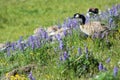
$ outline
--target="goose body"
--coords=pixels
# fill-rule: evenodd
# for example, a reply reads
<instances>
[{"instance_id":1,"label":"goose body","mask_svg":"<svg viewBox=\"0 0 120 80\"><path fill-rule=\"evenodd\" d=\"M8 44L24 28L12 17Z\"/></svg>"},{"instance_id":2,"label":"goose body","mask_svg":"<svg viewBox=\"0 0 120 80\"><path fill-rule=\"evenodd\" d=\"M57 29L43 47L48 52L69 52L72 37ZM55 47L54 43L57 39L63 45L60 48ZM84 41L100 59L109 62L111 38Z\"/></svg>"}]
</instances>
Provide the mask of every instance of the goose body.
<instances>
[{"instance_id":1,"label":"goose body","mask_svg":"<svg viewBox=\"0 0 120 80\"><path fill-rule=\"evenodd\" d=\"M89 22L91 23L87 23L84 25L80 25L80 27L81 31L88 35L91 35L97 32L98 32L98 33L103 31L107 29L107 27L101 26L100 22Z\"/></svg>"},{"instance_id":2,"label":"goose body","mask_svg":"<svg viewBox=\"0 0 120 80\"><path fill-rule=\"evenodd\" d=\"M58 29L57 25L53 26L48 27L46 31L49 33L55 32L59 30Z\"/></svg>"},{"instance_id":3,"label":"goose body","mask_svg":"<svg viewBox=\"0 0 120 80\"><path fill-rule=\"evenodd\" d=\"M79 21L82 21L78 23L80 23L80 30L86 34L89 35L91 35L97 32L97 33L107 30L108 28L104 26L98 21L97 21L86 23L85 22L86 19L85 19L84 15L78 13L74 14L74 18L79 20ZM82 19L80 20L78 19Z\"/></svg>"}]
</instances>

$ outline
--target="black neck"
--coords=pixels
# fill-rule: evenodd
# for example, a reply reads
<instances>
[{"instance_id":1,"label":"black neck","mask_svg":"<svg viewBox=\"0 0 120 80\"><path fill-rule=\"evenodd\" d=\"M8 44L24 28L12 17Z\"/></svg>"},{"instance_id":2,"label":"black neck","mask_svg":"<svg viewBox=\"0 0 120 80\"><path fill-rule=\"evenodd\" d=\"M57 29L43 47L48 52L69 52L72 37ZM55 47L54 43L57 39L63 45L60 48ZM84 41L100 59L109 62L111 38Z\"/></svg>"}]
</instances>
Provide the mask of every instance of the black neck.
<instances>
[{"instance_id":1,"label":"black neck","mask_svg":"<svg viewBox=\"0 0 120 80\"><path fill-rule=\"evenodd\" d=\"M86 19L84 15L81 15L82 21L82 25L84 25L86 20Z\"/></svg>"}]
</instances>

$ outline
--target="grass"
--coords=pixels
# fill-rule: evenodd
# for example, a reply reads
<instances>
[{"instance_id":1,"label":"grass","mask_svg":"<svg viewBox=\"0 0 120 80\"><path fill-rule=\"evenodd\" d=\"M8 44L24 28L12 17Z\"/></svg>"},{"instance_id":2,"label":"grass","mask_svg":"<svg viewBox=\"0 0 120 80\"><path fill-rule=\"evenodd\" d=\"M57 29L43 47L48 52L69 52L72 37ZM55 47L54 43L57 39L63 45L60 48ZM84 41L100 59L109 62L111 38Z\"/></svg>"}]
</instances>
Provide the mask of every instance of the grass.
<instances>
[{"instance_id":1,"label":"grass","mask_svg":"<svg viewBox=\"0 0 120 80\"><path fill-rule=\"evenodd\" d=\"M115 4L118 3L120 3L120 0L107 0L101 1L97 0L91 1L87 0L83 1L85 0L70 0L72 1L68 0L53 0L49 1L45 0L46 1L38 0L33 0L35 1L29 0L17 0L19 1L13 0L9 1L5 0L1 0L0 3L0 38L0 42L6 43L4 42L8 41L12 41L19 40L17 39L21 36L24 36L26 38L30 35L32 35L35 28L42 26L42 27L46 27L51 26L56 24L61 23L63 22L65 18L73 16L74 13L78 12L83 13L85 14L87 9L91 7L97 7L101 9L101 10L105 10L106 8L110 7Z\"/></svg>"},{"instance_id":2,"label":"grass","mask_svg":"<svg viewBox=\"0 0 120 80\"><path fill-rule=\"evenodd\" d=\"M9 57L8 55L9 53L4 52L0 52L0 79L7 80L2 78L8 73L12 71L14 75L14 70L18 68L17 73L15 76L8 76L13 78L17 76L18 77L24 80L29 80L27 71L29 72L28 70L23 68L25 66L31 64L35 64L34 68L28 67L31 68L33 77L37 80L90 80L119 80L120 78L120 71L118 71L118 73L117 77L113 77L113 69L115 65L119 68L120 68L119 60L120 54L120 31L118 32L113 35L109 35L107 40L106 38L102 40L100 39L93 39L89 37L87 38L83 37L79 32L79 30L73 30L72 35L67 35L66 37L62 39L64 45L63 50L59 49L59 40L54 43L49 43L41 44L41 47L37 49L33 50L31 48L27 48L27 49L23 51L18 50L16 51L12 51L12 49ZM62 23L66 17L72 16L74 13L78 12L83 13L85 14L87 9L90 7L94 6L99 8L104 11L107 7L110 7L115 4L120 2L119 0L105 0L100 2L99 0L94 0L96 4L91 5L89 5L93 3L93 1L87 0L82 1L84 0L79 1L75 0L74 1L64 0L59 1L57 0L53 0L46 2L48 1L36 0L32 1L32 0L27 1L21 0L15 1L17 0L6 1L8 0L1 0L0 3L0 9L1 7L0 16L1 19L0 24L0 42L13 41L18 40L19 36L24 36L24 39L28 37L29 35L33 34L33 30L39 26L39 25L47 27L53 25L57 24L58 22ZM107 71L100 71L96 70L98 67L97 63L101 62L106 69L107 67ZM69 56L66 60L60 61L61 55L64 60L64 54L65 50L68 54ZM88 49L88 55L90 55L90 60L86 58L85 53L86 55L86 49L85 51L86 46ZM82 52L82 56L78 56L78 48L81 48ZM111 61L108 63L106 63L106 58L107 60L110 56ZM108 39L111 44L112 42L112 46L110 46L107 42ZM86 67L84 71L84 65L87 65L87 69ZM97 79L94 77L98 76L98 78ZM117 28L120 30L120 26ZM94 61L96 61L96 64L94 64ZM15 79L10 79L13 80Z\"/></svg>"},{"instance_id":3,"label":"grass","mask_svg":"<svg viewBox=\"0 0 120 80\"><path fill-rule=\"evenodd\" d=\"M68 68L68 70L66 64L68 63L63 61L60 61L60 54L67 50L65 48L65 50L59 50L59 46L57 41L55 44L46 44L42 47L33 51L30 49L28 49L23 52L19 51L11 53L11 56L8 57L6 53L2 54L1 52L0 57L1 61L0 67L1 65L0 70L1 76L8 73L8 72L13 70L17 68L20 68L26 65L31 64L35 64L35 68L33 70L32 68L33 77L37 78L35 79L38 80L59 80L66 80L64 79L71 80L78 80L80 79L76 76L75 75L74 71L71 67L71 69ZM119 47L120 43L118 41L120 38L120 33L115 34L114 38L109 36L108 40L109 39L111 43L115 43L110 47L110 50L106 44L106 40L105 38L102 42L101 40L100 43L96 38L94 41L90 38L84 38L78 37L79 33L76 31L75 30L72 36L70 36L69 35L64 39L63 40L64 46L66 46L68 52L71 57L70 58L74 60L72 61L77 61L75 60L79 58L74 58L78 52L77 53L77 48L80 47L81 47L83 56L84 54L84 46L87 45L88 49L93 55L95 59L96 59L104 65L104 67L106 67L108 71L106 72L101 73L95 72L95 75L97 75L101 76L101 78L96 80L102 80L104 79L100 79L105 75L109 77L111 77L107 74L113 74L113 69L115 65L119 67L120 67L119 63L118 65L120 54L120 49L119 51L120 45ZM17 72L19 76L20 74L24 75L27 79L27 73L23 70L18 69L19 71ZM81 79L83 80L90 79L88 80L92 79L87 77L87 76L81 76L80 80ZM110 57L111 60L110 63L106 63L106 60ZM98 47L99 42L101 45L99 46ZM90 69L90 71L93 71L93 69ZM61 73L64 71L65 69L65 73ZM80 59L85 59L84 57ZM113 79L109 79L107 80L111 80ZM86 63L81 63L84 64ZM118 80L120 79L115 79Z\"/></svg>"}]
</instances>

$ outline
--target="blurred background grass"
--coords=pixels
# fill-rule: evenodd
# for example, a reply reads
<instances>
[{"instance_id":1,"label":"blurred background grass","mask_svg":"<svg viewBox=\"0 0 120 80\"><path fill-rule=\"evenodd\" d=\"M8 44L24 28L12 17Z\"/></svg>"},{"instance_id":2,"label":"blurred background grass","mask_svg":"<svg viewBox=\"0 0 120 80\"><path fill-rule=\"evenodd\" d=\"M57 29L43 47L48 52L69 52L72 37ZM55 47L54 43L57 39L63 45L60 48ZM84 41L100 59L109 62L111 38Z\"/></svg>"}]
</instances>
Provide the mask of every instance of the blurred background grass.
<instances>
[{"instance_id":1,"label":"blurred background grass","mask_svg":"<svg viewBox=\"0 0 120 80\"><path fill-rule=\"evenodd\" d=\"M28 36L33 34L33 30L38 27L41 26L46 27L60 23L62 23L63 22L65 18L72 16L73 14L77 12L85 14L88 8L93 7L97 7L103 10L107 9L108 7L112 7L112 5L119 4L120 2L120 0L0 0L0 42L12 41L16 40L21 36L28 37Z\"/></svg>"}]
</instances>

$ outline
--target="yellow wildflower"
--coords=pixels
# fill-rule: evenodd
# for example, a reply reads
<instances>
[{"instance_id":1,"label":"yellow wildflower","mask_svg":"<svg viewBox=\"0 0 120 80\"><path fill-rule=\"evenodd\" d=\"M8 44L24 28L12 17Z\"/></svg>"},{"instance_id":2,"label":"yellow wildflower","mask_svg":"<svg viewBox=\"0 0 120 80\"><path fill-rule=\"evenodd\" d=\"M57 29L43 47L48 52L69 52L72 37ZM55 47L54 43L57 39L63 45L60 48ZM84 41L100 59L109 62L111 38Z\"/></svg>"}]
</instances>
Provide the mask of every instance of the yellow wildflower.
<instances>
[{"instance_id":1,"label":"yellow wildflower","mask_svg":"<svg viewBox=\"0 0 120 80\"><path fill-rule=\"evenodd\" d=\"M14 76L17 78L21 77L17 74Z\"/></svg>"},{"instance_id":2,"label":"yellow wildflower","mask_svg":"<svg viewBox=\"0 0 120 80\"><path fill-rule=\"evenodd\" d=\"M6 77L10 76L9 75L9 73L6 73Z\"/></svg>"},{"instance_id":3,"label":"yellow wildflower","mask_svg":"<svg viewBox=\"0 0 120 80\"><path fill-rule=\"evenodd\" d=\"M14 76L10 76L10 80L15 80L15 77Z\"/></svg>"}]
</instances>

